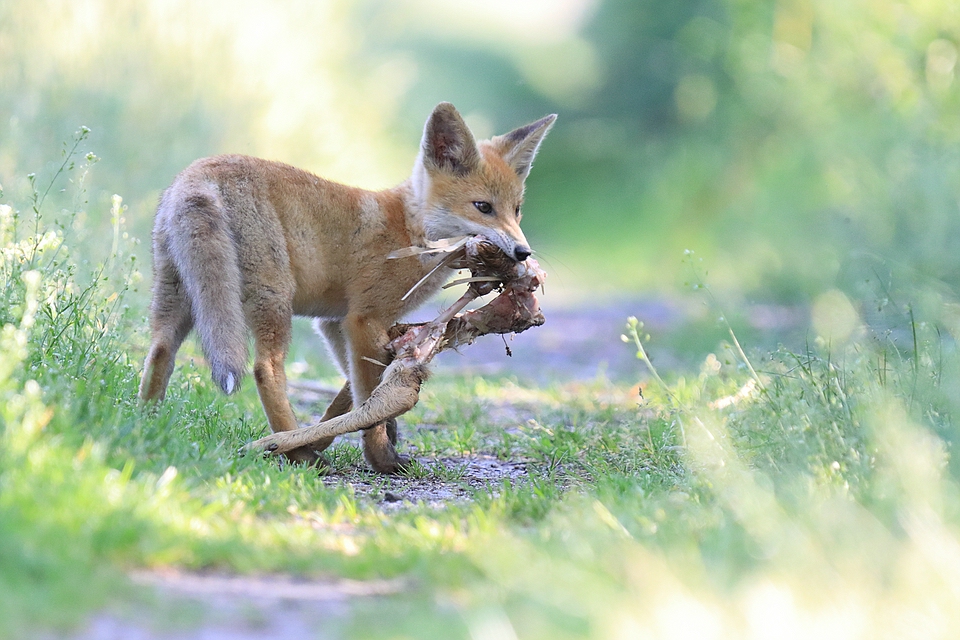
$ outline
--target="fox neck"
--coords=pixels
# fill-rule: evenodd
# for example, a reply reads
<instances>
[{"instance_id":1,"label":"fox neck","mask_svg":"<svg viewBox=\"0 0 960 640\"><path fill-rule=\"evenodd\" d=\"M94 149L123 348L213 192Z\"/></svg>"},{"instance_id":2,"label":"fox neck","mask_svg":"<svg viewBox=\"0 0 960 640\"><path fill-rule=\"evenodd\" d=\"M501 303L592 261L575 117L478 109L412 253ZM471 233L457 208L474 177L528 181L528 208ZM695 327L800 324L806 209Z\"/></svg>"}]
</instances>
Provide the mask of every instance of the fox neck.
<instances>
[{"instance_id":1,"label":"fox neck","mask_svg":"<svg viewBox=\"0 0 960 640\"><path fill-rule=\"evenodd\" d=\"M417 171L407 180L396 187L400 194L403 201L407 227L411 239L416 246L426 247L428 243L451 237L463 235L463 230L449 230L437 222L447 217L444 211L436 204L431 202L429 198L429 183L426 179L425 172L418 163L417 168L422 171Z\"/></svg>"},{"instance_id":2,"label":"fox neck","mask_svg":"<svg viewBox=\"0 0 960 640\"><path fill-rule=\"evenodd\" d=\"M396 246L392 250L401 249L411 246L427 248L430 241L438 239L431 236L428 221L431 209L414 187L412 177L388 191L390 198L396 198L401 204L408 243L404 247ZM414 261L419 262L419 272L410 283L411 286L418 280L429 275L413 292L404 304L404 313L416 308L436 293L449 276L450 272L448 268L434 269L449 254L443 253L421 253L421 255L399 258L399 262Z\"/></svg>"}]
</instances>

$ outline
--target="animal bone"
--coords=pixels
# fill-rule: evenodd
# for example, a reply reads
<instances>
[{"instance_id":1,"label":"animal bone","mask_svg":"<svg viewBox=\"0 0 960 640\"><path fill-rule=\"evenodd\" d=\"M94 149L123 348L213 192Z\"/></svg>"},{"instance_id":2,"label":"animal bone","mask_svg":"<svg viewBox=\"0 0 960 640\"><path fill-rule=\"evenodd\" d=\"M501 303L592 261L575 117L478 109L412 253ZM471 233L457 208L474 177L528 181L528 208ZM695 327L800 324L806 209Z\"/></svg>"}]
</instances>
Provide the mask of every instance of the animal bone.
<instances>
[{"instance_id":1,"label":"animal bone","mask_svg":"<svg viewBox=\"0 0 960 640\"><path fill-rule=\"evenodd\" d=\"M398 323L391 328L388 350L393 356L381 377L381 381L366 401L349 412L311 426L291 431L277 432L246 445L244 451L263 451L268 455L279 455L300 447L309 446L335 436L366 429L394 418L412 409L418 401L420 387L429 374L427 364L441 351L470 344L479 336L491 333L518 333L543 324L544 319L534 292L541 287L546 276L533 257L518 263L505 254L495 245L479 237L470 237L453 254L449 262L471 270L467 291L450 307L432 322L413 324ZM500 288L500 294L486 305L477 309L460 313L471 301Z\"/></svg>"}]
</instances>

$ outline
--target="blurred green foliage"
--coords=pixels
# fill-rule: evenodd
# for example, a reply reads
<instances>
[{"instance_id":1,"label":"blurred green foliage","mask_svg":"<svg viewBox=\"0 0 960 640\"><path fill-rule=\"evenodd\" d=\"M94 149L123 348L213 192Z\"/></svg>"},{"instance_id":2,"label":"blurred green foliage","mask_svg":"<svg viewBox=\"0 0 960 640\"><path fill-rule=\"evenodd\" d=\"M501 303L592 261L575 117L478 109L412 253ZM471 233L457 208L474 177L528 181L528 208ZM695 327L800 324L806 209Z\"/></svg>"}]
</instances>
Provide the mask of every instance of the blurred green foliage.
<instances>
[{"instance_id":1,"label":"blurred green foliage","mask_svg":"<svg viewBox=\"0 0 960 640\"><path fill-rule=\"evenodd\" d=\"M410 165L423 119L437 100L452 100L481 134L496 133L552 111L561 114L530 178L526 228L563 287L673 290L683 281L682 250L691 248L704 258L714 284L753 297L804 302L830 286L856 294L868 278L874 296L881 281L877 267L913 282L960 282L958 198L960 117L956 64L960 8L945 0L923 2L799 0L705 0L683 3L622 0L509 3L444 3L431 0L243 3L237 7L91 0L74 3L0 1L0 185L25 191L21 175L42 169L52 150L81 124L93 128L89 146L102 158L90 196L102 204L116 191L129 202L131 232L146 238L156 196L177 171L196 157L230 151L276 157L338 179L378 188L403 179Z\"/></svg>"},{"instance_id":2,"label":"blurred green foliage","mask_svg":"<svg viewBox=\"0 0 960 640\"><path fill-rule=\"evenodd\" d=\"M674 288L682 249L694 249L711 265L715 282L758 295L801 300L831 284L851 285L848 272L867 272L884 260L909 276L958 282L960 259L957 207L960 129L956 68L960 13L954 3L845 2L786 0L747 3L733 0L674 3L627 0L607 0L599 4L580 32L597 58L594 84L560 97L538 96L508 73L478 77L467 70L501 65L504 51L492 48L449 55L462 45L448 40L441 56L436 42L404 42L431 65L411 97L419 111L430 88L456 81L474 87L468 96L479 104L493 94L501 111L494 128L506 127L514 112L560 111L561 117L530 180L538 207L524 223L559 255L577 265L597 265L584 270L584 280L602 273L621 285Z\"/></svg>"}]
</instances>

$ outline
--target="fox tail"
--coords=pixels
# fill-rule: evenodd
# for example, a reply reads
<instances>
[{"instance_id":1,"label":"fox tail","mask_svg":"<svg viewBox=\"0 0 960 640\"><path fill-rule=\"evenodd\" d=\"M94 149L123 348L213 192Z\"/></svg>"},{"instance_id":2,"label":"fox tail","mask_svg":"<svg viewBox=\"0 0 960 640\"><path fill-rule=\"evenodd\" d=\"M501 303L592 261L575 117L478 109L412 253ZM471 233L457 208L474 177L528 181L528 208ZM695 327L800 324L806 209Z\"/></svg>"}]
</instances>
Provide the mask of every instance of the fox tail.
<instances>
[{"instance_id":1,"label":"fox tail","mask_svg":"<svg viewBox=\"0 0 960 640\"><path fill-rule=\"evenodd\" d=\"M163 198L158 213L169 221L170 250L190 302L195 327L200 337L203 351L211 367L213 380L229 395L237 390L244 375L248 356L247 335L241 300L241 278L237 250L220 197L214 189L194 186L186 196Z\"/></svg>"}]
</instances>

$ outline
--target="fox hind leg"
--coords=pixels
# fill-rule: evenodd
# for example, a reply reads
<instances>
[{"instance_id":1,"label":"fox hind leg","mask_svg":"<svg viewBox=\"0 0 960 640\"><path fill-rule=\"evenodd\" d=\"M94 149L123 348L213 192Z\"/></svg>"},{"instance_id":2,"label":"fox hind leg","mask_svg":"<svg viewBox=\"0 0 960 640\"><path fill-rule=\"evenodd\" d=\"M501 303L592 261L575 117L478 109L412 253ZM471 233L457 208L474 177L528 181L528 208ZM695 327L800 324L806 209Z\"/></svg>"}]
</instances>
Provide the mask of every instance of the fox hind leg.
<instances>
[{"instance_id":1,"label":"fox hind leg","mask_svg":"<svg viewBox=\"0 0 960 640\"><path fill-rule=\"evenodd\" d=\"M278 297L261 297L248 313L248 322L253 330L255 345L255 361L253 370L258 392L272 432L293 430L299 427L287 395L284 365L290 343L292 330L292 312L289 300ZM320 459L311 447L304 447L285 454L290 461L310 464L316 464Z\"/></svg>"},{"instance_id":2,"label":"fox hind leg","mask_svg":"<svg viewBox=\"0 0 960 640\"><path fill-rule=\"evenodd\" d=\"M139 392L139 396L142 402L157 402L163 400L174 366L176 354L194 324L190 302L182 281L171 259L162 246L157 246L155 250L154 263L154 283L151 307L151 344L145 364Z\"/></svg>"}]
</instances>

